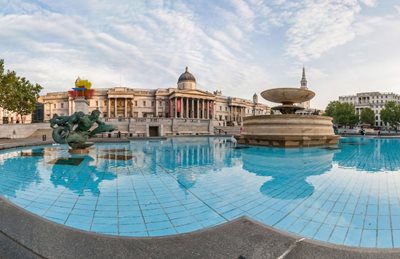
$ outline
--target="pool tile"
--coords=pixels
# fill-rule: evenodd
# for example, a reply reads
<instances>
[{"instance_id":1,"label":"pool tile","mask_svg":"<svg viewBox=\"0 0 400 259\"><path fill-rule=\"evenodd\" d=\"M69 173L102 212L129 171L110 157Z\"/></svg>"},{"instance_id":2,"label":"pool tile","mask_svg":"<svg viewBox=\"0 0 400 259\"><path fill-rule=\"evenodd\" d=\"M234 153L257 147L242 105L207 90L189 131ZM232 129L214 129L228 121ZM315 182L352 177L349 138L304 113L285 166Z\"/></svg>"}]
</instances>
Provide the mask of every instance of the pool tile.
<instances>
[{"instance_id":1,"label":"pool tile","mask_svg":"<svg viewBox=\"0 0 400 259\"><path fill-rule=\"evenodd\" d=\"M146 226L148 230L148 231L159 230L164 229L171 228L173 227L171 223L168 221L161 221L163 222L147 223L146 222Z\"/></svg>"},{"instance_id":2,"label":"pool tile","mask_svg":"<svg viewBox=\"0 0 400 259\"><path fill-rule=\"evenodd\" d=\"M343 245L350 246L358 247L360 243L361 239L362 229L360 228L350 228L348 231L346 238Z\"/></svg>"},{"instance_id":3,"label":"pool tile","mask_svg":"<svg viewBox=\"0 0 400 259\"><path fill-rule=\"evenodd\" d=\"M390 230L380 229L378 230L377 247L382 248L393 248L392 235L392 231Z\"/></svg>"},{"instance_id":4,"label":"pool tile","mask_svg":"<svg viewBox=\"0 0 400 259\"><path fill-rule=\"evenodd\" d=\"M179 234L180 233L186 233L198 230L202 228L203 228L202 225L196 222L190 224L179 226L177 226L175 227Z\"/></svg>"},{"instance_id":5,"label":"pool tile","mask_svg":"<svg viewBox=\"0 0 400 259\"><path fill-rule=\"evenodd\" d=\"M336 226L333 231L329 239L329 243L330 242L337 244L343 244L344 240L345 240L348 229L347 227Z\"/></svg>"},{"instance_id":6,"label":"pool tile","mask_svg":"<svg viewBox=\"0 0 400 259\"><path fill-rule=\"evenodd\" d=\"M377 220L378 220L377 216L366 216L365 219L364 224L364 228L367 229L377 229L378 225L377 224Z\"/></svg>"},{"instance_id":7,"label":"pool tile","mask_svg":"<svg viewBox=\"0 0 400 259\"><path fill-rule=\"evenodd\" d=\"M121 225L120 223L119 228L119 232L124 232L128 233L137 232L145 232L146 230L146 228L144 224L125 224Z\"/></svg>"},{"instance_id":8,"label":"pool tile","mask_svg":"<svg viewBox=\"0 0 400 259\"><path fill-rule=\"evenodd\" d=\"M360 246L365 247L376 247L377 230L372 230L364 229L362 235L361 242Z\"/></svg>"},{"instance_id":9,"label":"pool tile","mask_svg":"<svg viewBox=\"0 0 400 259\"><path fill-rule=\"evenodd\" d=\"M177 231L174 229L170 228L170 229L152 230L149 231L149 236L161 236L172 235L177 234Z\"/></svg>"}]
</instances>

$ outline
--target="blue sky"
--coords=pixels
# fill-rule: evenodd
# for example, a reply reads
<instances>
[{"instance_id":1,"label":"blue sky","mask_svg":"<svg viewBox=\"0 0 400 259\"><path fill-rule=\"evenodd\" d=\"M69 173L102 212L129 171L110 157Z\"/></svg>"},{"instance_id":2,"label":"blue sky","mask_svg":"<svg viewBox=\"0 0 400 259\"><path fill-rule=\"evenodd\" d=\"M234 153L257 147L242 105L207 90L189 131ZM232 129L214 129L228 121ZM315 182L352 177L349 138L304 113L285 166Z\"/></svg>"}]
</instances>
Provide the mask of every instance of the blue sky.
<instances>
[{"instance_id":1,"label":"blue sky","mask_svg":"<svg viewBox=\"0 0 400 259\"><path fill-rule=\"evenodd\" d=\"M38 0L34 1L0 0L0 58L5 59L6 67L15 70L21 75L44 86L44 92L69 90L77 76L89 79L98 88L121 86L144 88L156 88L175 87L177 79L187 65L197 79L198 88L209 91L220 90L226 95L249 98L265 89L283 86L300 87L301 67L305 66L310 89L316 92L316 96L311 102L313 107L324 108L327 103L341 95L364 91L400 92L400 0L310 0L300 1L278 0L222 0L208 1L200 0L142 1L138 0L114 1L73 0L67 1Z\"/></svg>"}]
</instances>

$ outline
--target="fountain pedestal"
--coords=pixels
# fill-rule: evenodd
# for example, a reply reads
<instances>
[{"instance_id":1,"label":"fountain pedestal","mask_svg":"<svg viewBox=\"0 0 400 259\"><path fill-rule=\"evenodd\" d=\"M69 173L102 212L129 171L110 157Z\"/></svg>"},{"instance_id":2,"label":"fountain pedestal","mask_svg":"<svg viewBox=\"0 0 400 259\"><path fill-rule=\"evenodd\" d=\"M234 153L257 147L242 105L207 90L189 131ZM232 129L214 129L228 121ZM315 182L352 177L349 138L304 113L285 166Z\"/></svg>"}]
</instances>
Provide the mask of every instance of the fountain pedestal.
<instances>
[{"instance_id":1,"label":"fountain pedestal","mask_svg":"<svg viewBox=\"0 0 400 259\"><path fill-rule=\"evenodd\" d=\"M254 116L245 117L243 121L243 130L241 135L238 140L238 144L244 144L268 146L281 147L304 147L333 145L337 144L339 137L333 133L332 117L313 115L298 115L294 112L303 108L293 104L307 101L314 97L315 93L307 89L291 88L277 88L264 91L260 94L269 101L282 103L282 105L271 108L278 111L282 114Z\"/></svg>"},{"instance_id":2,"label":"fountain pedestal","mask_svg":"<svg viewBox=\"0 0 400 259\"><path fill-rule=\"evenodd\" d=\"M281 147L306 147L315 146L336 145L339 138L340 137L334 134L332 125L331 118L326 116L306 115L283 114L281 115L266 115L245 117L243 124L244 125L242 133L237 143L244 144Z\"/></svg>"}]
</instances>

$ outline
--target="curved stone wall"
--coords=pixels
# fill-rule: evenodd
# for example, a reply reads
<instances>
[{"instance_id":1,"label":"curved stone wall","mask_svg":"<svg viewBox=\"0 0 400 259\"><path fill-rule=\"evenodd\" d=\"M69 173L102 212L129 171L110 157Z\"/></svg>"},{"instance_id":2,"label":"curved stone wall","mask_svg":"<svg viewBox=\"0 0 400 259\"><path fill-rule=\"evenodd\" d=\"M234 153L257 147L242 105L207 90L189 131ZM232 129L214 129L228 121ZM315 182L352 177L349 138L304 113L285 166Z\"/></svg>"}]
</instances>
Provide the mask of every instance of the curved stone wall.
<instances>
[{"instance_id":1,"label":"curved stone wall","mask_svg":"<svg viewBox=\"0 0 400 259\"><path fill-rule=\"evenodd\" d=\"M334 134L331 117L314 115L304 116L289 114L285 114L283 115L265 115L246 117L245 116L243 126L244 126L242 134L239 140L239 143L246 144L272 146L292 147L329 145L336 144L339 137Z\"/></svg>"}]
</instances>

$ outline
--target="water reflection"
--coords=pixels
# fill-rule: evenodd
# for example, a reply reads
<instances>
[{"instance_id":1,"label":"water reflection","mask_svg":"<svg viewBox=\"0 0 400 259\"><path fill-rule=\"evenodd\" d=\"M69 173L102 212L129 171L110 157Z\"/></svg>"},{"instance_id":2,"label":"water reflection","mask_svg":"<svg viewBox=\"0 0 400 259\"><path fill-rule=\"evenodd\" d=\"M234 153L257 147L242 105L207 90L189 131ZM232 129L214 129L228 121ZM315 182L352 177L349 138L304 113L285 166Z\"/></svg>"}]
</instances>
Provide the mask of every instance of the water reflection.
<instances>
[{"instance_id":1,"label":"water reflection","mask_svg":"<svg viewBox=\"0 0 400 259\"><path fill-rule=\"evenodd\" d=\"M172 138L170 139L157 142L147 141L136 146L133 143L132 152L137 159L137 166L143 170L150 173L156 173L160 170L164 170L175 177L182 187L186 189L190 189L196 184L196 180L199 174L202 174L219 171L223 168L235 166L235 159L240 159L240 154L229 148L234 145L229 138Z\"/></svg>"},{"instance_id":2,"label":"water reflection","mask_svg":"<svg viewBox=\"0 0 400 259\"><path fill-rule=\"evenodd\" d=\"M369 172L390 171L398 171L400 168L399 156L397 151L400 144L400 139L389 139L357 138L342 138L339 144L340 151L335 153L334 160L339 166L347 168L355 168L355 169Z\"/></svg>"},{"instance_id":3,"label":"water reflection","mask_svg":"<svg viewBox=\"0 0 400 259\"><path fill-rule=\"evenodd\" d=\"M400 167L400 158L397 150L400 140L386 139L356 138L345 138L341 140L338 148L327 149L321 148L299 149L285 149L254 147L238 149L228 138L172 138L167 140L153 141L140 141L123 144L100 144L93 148L87 156L82 156L83 160L75 165L52 164L51 162L61 158L75 158L69 154L66 147L41 147L0 153L0 192L14 197L17 190L27 190L32 184L39 185L46 177L46 172L50 173L48 179L55 188L62 186L79 195L84 195L88 193L95 195L101 191L101 184L105 181L115 181L120 174L126 176L140 174L148 175L167 174L175 178L182 189L188 190L195 186L200 176L208 174L218 174L221 170L238 166L244 169L243 173L250 173L262 177L272 177L258 188L264 196L280 199L301 199L309 196L316 190L307 177L323 174L330 171L334 162L341 167L352 168L368 172L387 171L398 171Z\"/></svg>"},{"instance_id":4,"label":"water reflection","mask_svg":"<svg viewBox=\"0 0 400 259\"><path fill-rule=\"evenodd\" d=\"M268 197L280 199L298 199L310 196L314 191L314 186L306 180L310 176L324 174L332 168L332 162L334 151L324 151L312 149L275 149L253 148L251 149L245 149L241 151L244 169L259 176L271 176L272 180L266 181L260 188L260 192Z\"/></svg>"},{"instance_id":5,"label":"water reflection","mask_svg":"<svg viewBox=\"0 0 400 259\"><path fill-rule=\"evenodd\" d=\"M21 155L21 151L14 151L0 155L0 194L6 195L8 197L16 197L17 191L23 191L30 188L32 184L33 185L37 185L41 183L42 179L37 164L41 160L42 156L34 155L36 156L27 156ZM35 154L44 153L42 149L36 149L33 151Z\"/></svg>"},{"instance_id":6,"label":"water reflection","mask_svg":"<svg viewBox=\"0 0 400 259\"><path fill-rule=\"evenodd\" d=\"M98 195L100 191L99 185L106 180L110 181L116 179L117 175L113 173L106 170L99 170L97 167L96 159L88 155L83 157L83 161L77 166L71 166L60 165L54 164L51 169L52 171L50 178L50 180L55 187L62 186L66 188L79 195L83 195L89 192L94 195Z\"/></svg>"}]
</instances>

